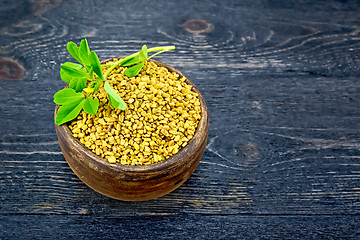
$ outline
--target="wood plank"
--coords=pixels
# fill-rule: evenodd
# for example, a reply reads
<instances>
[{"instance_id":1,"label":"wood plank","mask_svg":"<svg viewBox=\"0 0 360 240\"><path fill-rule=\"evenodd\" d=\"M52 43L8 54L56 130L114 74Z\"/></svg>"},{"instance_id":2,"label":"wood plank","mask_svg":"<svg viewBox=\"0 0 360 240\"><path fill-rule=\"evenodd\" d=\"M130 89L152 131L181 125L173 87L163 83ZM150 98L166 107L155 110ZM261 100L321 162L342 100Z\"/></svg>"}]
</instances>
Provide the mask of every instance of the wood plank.
<instances>
[{"instance_id":1,"label":"wood plank","mask_svg":"<svg viewBox=\"0 0 360 240\"><path fill-rule=\"evenodd\" d=\"M45 239L49 238L56 239L143 239L256 239L358 239L360 233L358 228L359 216L246 216L215 216L184 214L186 215L150 216L141 216L130 218L115 217L115 218L74 215L12 215L0 218L0 238L5 239Z\"/></svg>"},{"instance_id":2,"label":"wood plank","mask_svg":"<svg viewBox=\"0 0 360 240\"><path fill-rule=\"evenodd\" d=\"M358 83L360 42L358 20L360 6L357 1L308 2L304 1L278 3L261 1L241 1L201 2L185 1L167 2L162 4L164 10L158 12L158 4L148 4L142 9L134 1L105 3L93 0L84 13L85 1L66 1L60 5L39 16L30 11L30 7L20 7L20 1L18 7L0 5L0 12L17 9L13 20L1 25L0 56L14 59L26 69L26 77L20 81L0 81L0 190L1 194L0 215L16 222L29 221L21 214L63 214L65 223L68 214L107 216L126 216L174 214L186 213L197 214L191 221L202 214L234 214L227 231L241 234L230 229L243 214L256 215L325 215L340 214L358 215L360 211L360 138L360 87ZM178 49L156 58L181 70L197 85L206 100L210 115L210 133L207 148L196 172L180 189L160 199L142 203L130 203L117 201L101 196L82 184L70 170L60 152L53 124L53 113L55 105L52 101L53 94L64 86L59 77L60 63L72 60L64 48L69 40L77 41L87 36L91 48L98 52L101 59L130 54L144 44L151 46L175 44ZM182 25L189 19L202 19L212 25L208 33L196 34L190 32ZM353 228L357 217L342 218L343 233ZM308 236L299 227L310 226L313 234L317 229L300 221L294 237ZM327 233L334 238L338 236L333 227L325 225L323 239ZM56 218L50 216L35 232L41 236L41 228ZM216 217L208 229L215 230ZM255 232L267 235L250 225ZM328 219L323 217L322 224L327 224ZM285 217L282 224L292 219ZM214 236L223 236L225 230ZM315 217L309 224L316 224ZM86 223L93 221L89 217ZM292 225L285 225L291 230Z\"/></svg>"}]
</instances>

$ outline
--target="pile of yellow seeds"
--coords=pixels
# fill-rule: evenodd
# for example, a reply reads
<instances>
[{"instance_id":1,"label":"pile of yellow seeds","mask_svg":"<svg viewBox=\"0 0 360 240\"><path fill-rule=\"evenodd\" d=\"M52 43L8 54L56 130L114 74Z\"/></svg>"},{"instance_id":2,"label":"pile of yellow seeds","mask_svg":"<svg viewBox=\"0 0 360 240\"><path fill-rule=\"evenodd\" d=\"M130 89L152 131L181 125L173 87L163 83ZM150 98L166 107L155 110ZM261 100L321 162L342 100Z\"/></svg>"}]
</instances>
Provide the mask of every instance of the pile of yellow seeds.
<instances>
[{"instance_id":1,"label":"pile of yellow seeds","mask_svg":"<svg viewBox=\"0 0 360 240\"><path fill-rule=\"evenodd\" d=\"M126 103L128 107L125 111L114 109L108 101L107 94L102 87L94 94L100 101L99 108L96 115L90 115L83 111L69 126L74 136L82 143L96 154L108 160L109 163L120 163L126 165L144 165L156 163L170 157L175 154L190 141L193 137L201 116L200 100L197 98L198 94L192 91L192 87L185 82L185 78L180 78L177 73L169 72L165 67L159 67L153 62L146 62L145 66L137 76L129 78L123 74L126 67L116 67L107 77L109 83L118 93ZM103 72L109 67L103 67ZM114 58L113 62L118 61Z\"/></svg>"}]
</instances>

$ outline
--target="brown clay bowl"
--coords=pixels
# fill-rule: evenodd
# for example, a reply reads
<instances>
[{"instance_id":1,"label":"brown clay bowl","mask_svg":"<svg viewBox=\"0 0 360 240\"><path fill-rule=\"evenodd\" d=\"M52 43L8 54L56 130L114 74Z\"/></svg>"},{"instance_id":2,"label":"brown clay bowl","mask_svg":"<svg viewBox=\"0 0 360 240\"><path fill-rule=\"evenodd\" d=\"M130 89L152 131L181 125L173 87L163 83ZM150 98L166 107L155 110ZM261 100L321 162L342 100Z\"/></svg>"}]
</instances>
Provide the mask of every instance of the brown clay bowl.
<instances>
[{"instance_id":1,"label":"brown clay bowl","mask_svg":"<svg viewBox=\"0 0 360 240\"><path fill-rule=\"evenodd\" d=\"M209 128L209 122L208 113L205 101L196 86L186 77L186 82L192 86L194 91L198 93L201 106L201 118L194 136L187 146L181 149L179 152L168 159L158 163L142 166L132 166L117 164L111 164L88 149L76 139L72 135L66 123L60 126L55 125L56 130L60 146L64 156L68 164L75 174L87 185L94 190L102 194L115 199L129 201L143 201L157 198L167 194L174 190L184 183L192 174L198 165L205 149L207 141ZM175 72L181 76L185 76L180 72L166 64L153 60L159 66L166 67L170 72ZM55 107L55 117L59 107ZM101 62L104 63L111 60L111 59Z\"/></svg>"}]
</instances>

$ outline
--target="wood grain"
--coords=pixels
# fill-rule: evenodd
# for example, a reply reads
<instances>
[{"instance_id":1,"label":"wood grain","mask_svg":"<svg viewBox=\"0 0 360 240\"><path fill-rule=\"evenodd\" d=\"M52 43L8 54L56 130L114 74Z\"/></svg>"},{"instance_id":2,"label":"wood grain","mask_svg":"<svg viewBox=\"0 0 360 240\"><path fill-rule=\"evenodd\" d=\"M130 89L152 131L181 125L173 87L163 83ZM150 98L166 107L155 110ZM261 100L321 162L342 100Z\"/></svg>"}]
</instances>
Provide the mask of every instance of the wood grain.
<instances>
[{"instance_id":1,"label":"wood grain","mask_svg":"<svg viewBox=\"0 0 360 240\"><path fill-rule=\"evenodd\" d=\"M52 231L45 227L60 221L63 229L70 223L78 223L67 232L97 238L84 229L102 229L108 239L113 229L120 229L119 221L125 221L124 226L136 226L155 240L163 231L171 236L186 238L181 230L199 231L198 239L209 237L220 238L242 236L246 238L334 239L358 237L360 205L360 120L360 46L359 1L262 1L186 1L111 1L65 1L49 10L35 15L26 1L0 2L0 58L11 58L25 68L26 76L22 81L7 81L0 78L0 208L1 224L6 231L4 238L16 232L16 224L31 225L32 218L39 220L39 227L33 227L26 235L40 236ZM209 140L203 157L193 176L181 187L167 196L144 203L127 203L103 197L82 184L70 170L61 154L53 124L53 94L65 86L59 75L60 63L72 60L65 48L67 41L79 42L82 37L87 37L91 49L97 52L101 60L117 56L124 56L138 50L141 46L176 45L176 51L155 58L177 68L192 80L202 93L208 107L210 121ZM212 26L208 32L188 32L183 24L192 19L201 19ZM158 230L149 235L150 223L157 219ZM133 232L122 229L126 237L136 238ZM53 229L54 235L66 238L67 234ZM205 228L200 231L196 224Z\"/></svg>"},{"instance_id":2,"label":"wood grain","mask_svg":"<svg viewBox=\"0 0 360 240\"><path fill-rule=\"evenodd\" d=\"M33 216L25 215L13 215L0 218L0 220L6 220L0 227L1 232L0 235L5 238L18 238L43 239L56 237L58 239L78 238L83 239L163 239L175 238L182 239L228 239L235 240L240 238L246 239L337 239L346 237L346 239L357 239L359 235L358 223L348 216L244 216L238 215L234 216L186 215L150 216L146 216L126 218L118 217L96 217L77 215L67 215L63 216L55 215L37 215ZM15 231L13 226L19 224L22 231ZM56 227L58 231L54 233L53 226L54 222L57 223Z\"/></svg>"}]
</instances>

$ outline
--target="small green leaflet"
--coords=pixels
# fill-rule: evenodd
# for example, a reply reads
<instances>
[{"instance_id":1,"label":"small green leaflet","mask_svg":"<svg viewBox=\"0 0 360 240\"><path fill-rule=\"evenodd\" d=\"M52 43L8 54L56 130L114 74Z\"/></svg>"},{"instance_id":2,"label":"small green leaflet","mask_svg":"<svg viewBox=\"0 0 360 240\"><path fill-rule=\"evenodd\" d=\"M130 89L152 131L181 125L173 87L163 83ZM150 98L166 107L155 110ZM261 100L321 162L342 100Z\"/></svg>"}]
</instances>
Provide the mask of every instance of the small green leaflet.
<instances>
[{"instance_id":1,"label":"small green leaflet","mask_svg":"<svg viewBox=\"0 0 360 240\"><path fill-rule=\"evenodd\" d=\"M67 88L61 90L54 95L54 102L59 105L63 105L59 109L56 116L55 120L56 124L60 125L67 122L72 120L77 117L81 110L84 109L88 113L93 115L97 112L99 104L99 100L97 98L93 99L92 97L88 97L84 100L84 95L81 93L76 93L73 89Z\"/></svg>"},{"instance_id":2,"label":"small green leaflet","mask_svg":"<svg viewBox=\"0 0 360 240\"><path fill-rule=\"evenodd\" d=\"M98 58L98 57L94 51L91 51L89 55L89 60L90 64L93 69L94 72L98 75L101 80L105 80L104 79L101 68L100 62Z\"/></svg>"},{"instance_id":3,"label":"small green leaflet","mask_svg":"<svg viewBox=\"0 0 360 240\"><path fill-rule=\"evenodd\" d=\"M126 69L125 72L124 72L126 76L131 77L135 76L140 72L142 68L145 64L146 63L142 62L139 64L135 65L130 68Z\"/></svg>"},{"instance_id":4,"label":"small green leaflet","mask_svg":"<svg viewBox=\"0 0 360 240\"><path fill-rule=\"evenodd\" d=\"M86 86L87 82L87 79L89 76L85 68L78 64L67 62L61 66L60 74L62 79L62 80L66 82L70 81L69 86L71 88L77 91L77 92L81 92Z\"/></svg>"},{"instance_id":5,"label":"small green leaflet","mask_svg":"<svg viewBox=\"0 0 360 240\"><path fill-rule=\"evenodd\" d=\"M83 109L88 113L92 115L96 114L96 113L98 109L99 104L99 100L96 98L93 99L92 97L87 97L84 104Z\"/></svg>"},{"instance_id":6,"label":"small green leaflet","mask_svg":"<svg viewBox=\"0 0 360 240\"><path fill-rule=\"evenodd\" d=\"M90 51L87 40L86 39L82 39L78 48L74 42L69 42L67 45L67 49L71 56L73 56L75 59L89 70L90 66L90 62L89 57Z\"/></svg>"},{"instance_id":7,"label":"small green leaflet","mask_svg":"<svg viewBox=\"0 0 360 240\"><path fill-rule=\"evenodd\" d=\"M84 69L82 65L70 62L65 62L61 67L60 73L61 79L65 82L69 82L74 76L73 71L77 71L78 70L83 73L84 73L84 77L87 77L86 69ZM74 74L78 74L77 72Z\"/></svg>"},{"instance_id":8,"label":"small green leaflet","mask_svg":"<svg viewBox=\"0 0 360 240\"><path fill-rule=\"evenodd\" d=\"M73 42L68 42L67 47L67 49L71 56L72 56L80 63L82 63L79 55L79 49L75 43Z\"/></svg>"},{"instance_id":9,"label":"small green leaflet","mask_svg":"<svg viewBox=\"0 0 360 240\"><path fill-rule=\"evenodd\" d=\"M86 69L82 68L79 69L78 64L72 63L74 64L64 63L61 67L61 71L65 74L72 78L86 78L88 77L88 73L87 73Z\"/></svg>"},{"instance_id":10,"label":"small green leaflet","mask_svg":"<svg viewBox=\"0 0 360 240\"><path fill-rule=\"evenodd\" d=\"M70 62L65 62L65 63L61 65L63 66L67 66L67 67L79 70L83 69L83 66L79 64ZM82 70L82 71L86 72L87 71L83 71L86 69Z\"/></svg>"},{"instance_id":11,"label":"small green leaflet","mask_svg":"<svg viewBox=\"0 0 360 240\"><path fill-rule=\"evenodd\" d=\"M126 76L131 77L135 76L140 72L142 68L145 64L145 62L148 58L148 52L146 44L145 46L144 44L140 52L139 53L138 57L135 57L125 62L122 66L130 66L133 64L137 64L125 70L125 72L124 72Z\"/></svg>"},{"instance_id":12,"label":"small green leaflet","mask_svg":"<svg viewBox=\"0 0 360 240\"><path fill-rule=\"evenodd\" d=\"M90 50L88 46L87 40L85 39L83 39L80 44L79 49L79 53L82 64L89 70L90 62L89 58Z\"/></svg>"},{"instance_id":13,"label":"small green leaflet","mask_svg":"<svg viewBox=\"0 0 360 240\"><path fill-rule=\"evenodd\" d=\"M108 96L107 94L110 103L114 108L118 108L120 105L120 104L117 100L112 97L110 97L112 96L108 94Z\"/></svg>"},{"instance_id":14,"label":"small green leaflet","mask_svg":"<svg viewBox=\"0 0 360 240\"><path fill-rule=\"evenodd\" d=\"M120 65L125 67L130 66L136 64L142 61L137 57L132 57L134 58L131 58Z\"/></svg>"},{"instance_id":15,"label":"small green leaflet","mask_svg":"<svg viewBox=\"0 0 360 240\"><path fill-rule=\"evenodd\" d=\"M54 102L59 105L72 104L70 103L76 102L83 99L84 97L85 96L81 93L77 93L74 89L69 88L65 88L57 92L54 96Z\"/></svg>"},{"instance_id":16,"label":"small green leaflet","mask_svg":"<svg viewBox=\"0 0 360 240\"><path fill-rule=\"evenodd\" d=\"M143 46L140 52L139 51L139 56L138 56L140 61L146 61L148 57L148 54L147 47L148 46L144 45Z\"/></svg>"},{"instance_id":17,"label":"small green leaflet","mask_svg":"<svg viewBox=\"0 0 360 240\"><path fill-rule=\"evenodd\" d=\"M60 107L58 111L56 116L55 123L58 125L60 125L67 122L72 120L76 118L79 114L82 109L84 104L86 100L84 99L80 99L76 101L69 104L63 105Z\"/></svg>"},{"instance_id":18,"label":"small green leaflet","mask_svg":"<svg viewBox=\"0 0 360 240\"><path fill-rule=\"evenodd\" d=\"M106 83L105 81L104 88L108 95L109 100L111 104L114 108L119 108L117 109L125 110L127 107L126 103L123 100L115 91L110 85L107 81Z\"/></svg>"},{"instance_id":19,"label":"small green leaflet","mask_svg":"<svg viewBox=\"0 0 360 240\"><path fill-rule=\"evenodd\" d=\"M69 85L69 88L71 88L75 90L77 92L81 92L86 87L87 83L87 78L74 78L70 81Z\"/></svg>"}]
</instances>

